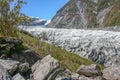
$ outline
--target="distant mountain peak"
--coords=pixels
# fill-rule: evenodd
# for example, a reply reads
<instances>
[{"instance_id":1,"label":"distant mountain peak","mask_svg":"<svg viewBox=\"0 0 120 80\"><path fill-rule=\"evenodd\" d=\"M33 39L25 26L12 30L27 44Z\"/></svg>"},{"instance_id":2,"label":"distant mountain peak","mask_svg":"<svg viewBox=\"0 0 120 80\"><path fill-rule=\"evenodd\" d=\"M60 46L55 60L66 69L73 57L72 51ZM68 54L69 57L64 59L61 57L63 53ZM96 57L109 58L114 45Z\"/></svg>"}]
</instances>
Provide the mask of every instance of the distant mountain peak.
<instances>
[{"instance_id":1,"label":"distant mountain peak","mask_svg":"<svg viewBox=\"0 0 120 80\"><path fill-rule=\"evenodd\" d=\"M28 24L31 26L45 26L50 23L51 20L48 20L42 19L38 17L31 17L31 22ZM26 23L23 23L24 26Z\"/></svg>"}]
</instances>

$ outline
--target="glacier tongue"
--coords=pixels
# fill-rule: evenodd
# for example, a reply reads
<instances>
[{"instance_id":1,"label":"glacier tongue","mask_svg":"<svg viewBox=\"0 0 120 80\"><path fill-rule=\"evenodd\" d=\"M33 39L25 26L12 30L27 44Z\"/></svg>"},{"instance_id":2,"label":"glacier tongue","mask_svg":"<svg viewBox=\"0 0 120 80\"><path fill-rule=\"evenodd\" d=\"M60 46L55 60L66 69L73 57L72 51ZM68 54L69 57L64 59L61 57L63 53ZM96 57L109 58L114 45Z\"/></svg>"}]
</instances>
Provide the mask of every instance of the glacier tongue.
<instances>
[{"instance_id":1,"label":"glacier tongue","mask_svg":"<svg viewBox=\"0 0 120 80\"><path fill-rule=\"evenodd\" d=\"M34 35L42 38L43 32L45 36L47 41L56 45L70 52L72 52L79 55L90 59L98 63L103 64L107 67L108 66L116 64L120 64L120 32L108 31L96 30L92 30L76 29L64 29L42 28L30 28L26 29L27 31L32 33Z\"/></svg>"}]
</instances>

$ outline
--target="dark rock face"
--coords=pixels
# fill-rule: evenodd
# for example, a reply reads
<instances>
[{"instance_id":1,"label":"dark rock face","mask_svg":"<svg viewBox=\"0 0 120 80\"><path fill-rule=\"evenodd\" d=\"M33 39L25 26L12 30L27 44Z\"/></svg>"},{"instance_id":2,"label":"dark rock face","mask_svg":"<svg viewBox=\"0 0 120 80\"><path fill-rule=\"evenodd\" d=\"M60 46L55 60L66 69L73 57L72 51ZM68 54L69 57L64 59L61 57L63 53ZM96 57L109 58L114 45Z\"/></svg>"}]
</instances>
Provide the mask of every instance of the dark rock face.
<instances>
[{"instance_id":1,"label":"dark rock face","mask_svg":"<svg viewBox=\"0 0 120 80\"><path fill-rule=\"evenodd\" d=\"M25 49L27 50L22 50L18 52L11 55L11 58L18 61L23 62L28 62L31 67L35 62L38 62L36 61L42 58L36 53L32 50L30 49Z\"/></svg>"},{"instance_id":2,"label":"dark rock face","mask_svg":"<svg viewBox=\"0 0 120 80\"><path fill-rule=\"evenodd\" d=\"M120 3L119 0L70 0L67 4L60 9L53 18L50 24L48 24L48 27L57 28L78 28L76 29L80 28L84 29L89 28L96 28L106 26L110 26L119 25L120 21L118 17L119 17L119 13L117 10L119 10L119 4L115 4L118 3ZM119 20L113 23L112 24L113 20L106 18L111 16L109 15L110 13L114 20ZM113 13L112 9L114 9L115 11L115 13ZM114 5L118 5L117 7ZM116 14L117 12L118 14ZM114 15L115 14L117 15Z\"/></svg>"}]
</instances>

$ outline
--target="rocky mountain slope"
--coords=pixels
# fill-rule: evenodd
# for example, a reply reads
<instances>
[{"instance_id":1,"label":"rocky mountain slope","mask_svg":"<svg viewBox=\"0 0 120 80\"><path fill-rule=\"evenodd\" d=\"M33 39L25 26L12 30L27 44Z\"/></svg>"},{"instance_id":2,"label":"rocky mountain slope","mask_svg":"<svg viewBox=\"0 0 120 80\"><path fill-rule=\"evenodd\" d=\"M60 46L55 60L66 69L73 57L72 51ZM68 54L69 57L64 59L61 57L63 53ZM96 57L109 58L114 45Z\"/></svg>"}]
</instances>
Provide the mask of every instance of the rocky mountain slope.
<instances>
[{"instance_id":1,"label":"rocky mountain slope","mask_svg":"<svg viewBox=\"0 0 120 80\"><path fill-rule=\"evenodd\" d=\"M107 26L111 26L120 25L120 0L70 0L66 5L59 10L53 18L50 24L48 24L48 27L59 28L85 28L83 29L88 28L94 28Z\"/></svg>"},{"instance_id":2,"label":"rocky mountain slope","mask_svg":"<svg viewBox=\"0 0 120 80\"><path fill-rule=\"evenodd\" d=\"M67 51L75 53L79 55L90 59L95 62L105 65L107 68L107 66L116 65L116 64L119 65L120 63L119 59L120 59L119 49L120 47L120 32L107 31L97 30L84 30L68 29L61 29L45 28L30 28L26 30L37 36L41 38L43 38L49 42L58 46L63 49L67 50Z\"/></svg>"}]
</instances>

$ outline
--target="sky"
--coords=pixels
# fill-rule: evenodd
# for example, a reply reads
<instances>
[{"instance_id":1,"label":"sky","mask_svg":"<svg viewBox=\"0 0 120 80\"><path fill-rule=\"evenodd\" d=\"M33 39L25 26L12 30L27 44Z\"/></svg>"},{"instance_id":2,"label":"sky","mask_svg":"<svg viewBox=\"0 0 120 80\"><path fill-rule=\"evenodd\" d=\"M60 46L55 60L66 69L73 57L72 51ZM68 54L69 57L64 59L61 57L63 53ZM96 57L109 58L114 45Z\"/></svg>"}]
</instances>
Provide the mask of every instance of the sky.
<instances>
[{"instance_id":1,"label":"sky","mask_svg":"<svg viewBox=\"0 0 120 80\"><path fill-rule=\"evenodd\" d=\"M21 12L26 14L28 16L33 17L37 17L48 20L52 19L52 18L60 8L66 4L69 0L24 0L28 3L25 5L23 5Z\"/></svg>"}]
</instances>

